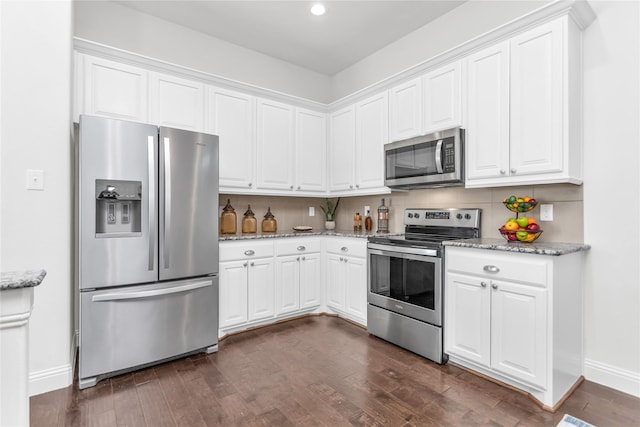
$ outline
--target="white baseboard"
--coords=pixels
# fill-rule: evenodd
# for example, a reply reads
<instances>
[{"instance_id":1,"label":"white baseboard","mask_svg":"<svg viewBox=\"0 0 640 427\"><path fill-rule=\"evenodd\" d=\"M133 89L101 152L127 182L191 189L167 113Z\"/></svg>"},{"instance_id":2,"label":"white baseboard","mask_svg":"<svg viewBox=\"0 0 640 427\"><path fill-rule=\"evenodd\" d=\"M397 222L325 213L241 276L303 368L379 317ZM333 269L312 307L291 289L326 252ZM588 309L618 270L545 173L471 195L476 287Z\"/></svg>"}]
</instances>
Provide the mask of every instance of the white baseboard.
<instances>
[{"instance_id":1,"label":"white baseboard","mask_svg":"<svg viewBox=\"0 0 640 427\"><path fill-rule=\"evenodd\" d=\"M29 395L32 396L67 387L73 383L79 333L76 331L72 340L69 359L71 363L37 372L31 372L29 375Z\"/></svg>"},{"instance_id":2,"label":"white baseboard","mask_svg":"<svg viewBox=\"0 0 640 427\"><path fill-rule=\"evenodd\" d=\"M585 359L584 364L584 374L586 379L600 384L635 396L640 398L640 373L626 370L589 359Z\"/></svg>"}]
</instances>

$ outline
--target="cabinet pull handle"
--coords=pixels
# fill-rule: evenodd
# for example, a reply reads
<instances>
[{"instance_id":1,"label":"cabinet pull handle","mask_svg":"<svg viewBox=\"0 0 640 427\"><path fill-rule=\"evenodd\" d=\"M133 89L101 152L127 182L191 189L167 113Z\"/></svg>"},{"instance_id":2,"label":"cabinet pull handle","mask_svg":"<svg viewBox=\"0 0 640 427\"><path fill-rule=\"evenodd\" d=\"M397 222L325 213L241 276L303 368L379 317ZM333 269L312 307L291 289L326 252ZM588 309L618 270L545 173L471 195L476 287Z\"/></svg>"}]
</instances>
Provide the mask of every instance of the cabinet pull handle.
<instances>
[{"instance_id":1,"label":"cabinet pull handle","mask_svg":"<svg viewBox=\"0 0 640 427\"><path fill-rule=\"evenodd\" d=\"M252 187L252 183L248 183L248 187Z\"/></svg>"},{"instance_id":2,"label":"cabinet pull handle","mask_svg":"<svg viewBox=\"0 0 640 427\"><path fill-rule=\"evenodd\" d=\"M244 262L243 265L243 267L247 267L248 263L246 262Z\"/></svg>"},{"instance_id":3,"label":"cabinet pull handle","mask_svg":"<svg viewBox=\"0 0 640 427\"><path fill-rule=\"evenodd\" d=\"M486 288L487 284L486 282L482 281L481 283L481 287Z\"/></svg>"},{"instance_id":4,"label":"cabinet pull handle","mask_svg":"<svg viewBox=\"0 0 640 427\"><path fill-rule=\"evenodd\" d=\"M306 257L304 256L303 255L302 260L305 261Z\"/></svg>"},{"instance_id":5,"label":"cabinet pull handle","mask_svg":"<svg viewBox=\"0 0 640 427\"><path fill-rule=\"evenodd\" d=\"M306 247L304 246L298 246L297 249L298 251L302 251L306 250Z\"/></svg>"},{"instance_id":6,"label":"cabinet pull handle","mask_svg":"<svg viewBox=\"0 0 640 427\"><path fill-rule=\"evenodd\" d=\"M359 188L360 187L359 184L356 184L356 188Z\"/></svg>"},{"instance_id":7,"label":"cabinet pull handle","mask_svg":"<svg viewBox=\"0 0 640 427\"><path fill-rule=\"evenodd\" d=\"M295 187L292 185L290 185L290 189L293 189Z\"/></svg>"},{"instance_id":8,"label":"cabinet pull handle","mask_svg":"<svg viewBox=\"0 0 640 427\"><path fill-rule=\"evenodd\" d=\"M349 188L352 189L353 189L353 185L350 185Z\"/></svg>"},{"instance_id":9,"label":"cabinet pull handle","mask_svg":"<svg viewBox=\"0 0 640 427\"><path fill-rule=\"evenodd\" d=\"M506 170L502 169L501 168L500 173L501 175L505 175L506 174Z\"/></svg>"},{"instance_id":10,"label":"cabinet pull handle","mask_svg":"<svg viewBox=\"0 0 640 427\"><path fill-rule=\"evenodd\" d=\"M247 256L251 256L255 254L255 251L253 250L247 250L243 253Z\"/></svg>"},{"instance_id":11,"label":"cabinet pull handle","mask_svg":"<svg viewBox=\"0 0 640 427\"><path fill-rule=\"evenodd\" d=\"M344 258L344 262L348 262L348 258Z\"/></svg>"},{"instance_id":12,"label":"cabinet pull handle","mask_svg":"<svg viewBox=\"0 0 640 427\"><path fill-rule=\"evenodd\" d=\"M492 265L485 265L483 268L485 271L493 273L497 273L501 270L496 266Z\"/></svg>"},{"instance_id":13,"label":"cabinet pull handle","mask_svg":"<svg viewBox=\"0 0 640 427\"><path fill-rule=\"evenodd\" d=\"M253 267L255 265L254 262L251 262L250 265L251 266Z\"/></svg>"},{"instance_id":14,"label":"cabinet pull handle","mask_svg":"<svg viewBox=\"0 0 640 427\"><path fill-rule=\"evenodd\" d=\"M491 286L494 290L498 289L498 286L496 284L492 284Z\"/></svg>"},{"instance_id":15,"label":"cabinet pull handle","mask_svg":"<svg viewBox=\"0 0 640 427\"><path fill-rule=\"evenodd\" d=\"M340 257L340 262L341 262L345 259L343 257Z\"/></svg>"},{"instance_id":16,"label":"cabinet pull handle","mask_svg":"<svg viewBox=\"0 0 640 427\"><path fill-rule=\"evenodd\" d=\"M513 175L514 174L518 171L514 168L511 168L510 171Z\"/></svg>"},{"instance_id":17,"label":"cabinet pull handle","mask_svg":"<svg viewBox=\"0 0 640 427\"><path fill-rule=\"evenodd\" d=\"M296 260L299 261L300 261L300 257L297 257Z\"/></svg>"},{"instance_id":18,"label":"cabinet pull handle","mask_svg":"<svg viewBox=\"0 0 640 427\"><path fill-rule=\"evenodd\" d=\"M348 247L344 246L342 248L341 246L341 251L346 252L348 252Z\"/></svg>"},{"instance_id":19,"label":"cabinet pull handle","mask_svg":"<svg viewBox=\"0 0 640 427\"><path fill-rule=\"evenodd\" d=\"M301 188L301 186L298 186L297 189L300 190Z\"/></svg>"}]
</instances>

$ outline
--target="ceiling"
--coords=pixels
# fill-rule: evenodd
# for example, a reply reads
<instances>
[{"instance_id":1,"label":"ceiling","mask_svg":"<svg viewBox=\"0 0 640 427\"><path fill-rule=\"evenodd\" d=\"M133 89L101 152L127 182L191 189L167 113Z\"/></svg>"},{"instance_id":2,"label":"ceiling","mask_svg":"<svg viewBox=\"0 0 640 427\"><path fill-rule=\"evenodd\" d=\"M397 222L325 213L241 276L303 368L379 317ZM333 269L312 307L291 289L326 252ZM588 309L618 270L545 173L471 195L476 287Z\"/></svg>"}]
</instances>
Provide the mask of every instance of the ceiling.
<instances>
[{"instance_id":1,"label":"ceiling","mask_svg":"<svg viewBox=\"0 0 640 427\"><path fill-rule=\"evenodd\" d=\"M322 1L295 0L283 1L255 1L129 0L115 0L117 3L232 43L297 65L330 76L335 74L462 4L465 0L394 0L352 1L344 0ZM311 6L319 1L327 7L325 15L318 17L310 13Z\"/></svg>"}]
</instances>

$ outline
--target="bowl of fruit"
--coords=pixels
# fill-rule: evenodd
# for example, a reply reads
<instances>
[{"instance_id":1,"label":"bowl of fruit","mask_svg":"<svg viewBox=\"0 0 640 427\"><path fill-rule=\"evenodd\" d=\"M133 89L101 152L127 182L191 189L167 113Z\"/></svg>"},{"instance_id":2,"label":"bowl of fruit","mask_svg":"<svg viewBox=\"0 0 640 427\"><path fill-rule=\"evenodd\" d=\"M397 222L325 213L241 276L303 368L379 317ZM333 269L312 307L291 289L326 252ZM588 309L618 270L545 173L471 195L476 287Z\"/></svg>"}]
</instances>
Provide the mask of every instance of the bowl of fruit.
<instances>
[{"instance_id":1,"label":"bowl of fruit","mask_svg":"<svg viewBox=\"0 0 640 427\"><path fill-rule=\"evenodd\" d=\"M520 213L529 211L536 207L537 203L536 199L532 198L528 196L519 197L519 196L512 195L502 200L505 207L513 212Z\"/></svg>"},{"instance_id":2,"label":"bowl of fruit","mask_svg":"<svg viewBox=\"0 0 640 427\"><path fill-rule=\"evenodd\" d=\"M518 218L509 218L505 224L501 227L499 229L500 234L508 241L513 242L525 242L527 243L535 241L543 232L534 218L522 216Z\"/></svg>"}]
</instances>

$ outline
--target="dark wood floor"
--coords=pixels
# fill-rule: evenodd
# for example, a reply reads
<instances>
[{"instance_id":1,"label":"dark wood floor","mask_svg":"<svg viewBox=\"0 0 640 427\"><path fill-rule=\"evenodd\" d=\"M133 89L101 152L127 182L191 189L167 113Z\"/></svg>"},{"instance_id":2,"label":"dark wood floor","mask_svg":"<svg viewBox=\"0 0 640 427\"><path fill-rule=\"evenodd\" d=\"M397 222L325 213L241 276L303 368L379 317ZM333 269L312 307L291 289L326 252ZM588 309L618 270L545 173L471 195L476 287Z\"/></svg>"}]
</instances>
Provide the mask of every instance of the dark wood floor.
<instances>
[{"instance_id":1,"label":"dark wood floor","mask_svg":"<svg viewBox=\"0 0 640 427\"><path fill-rule=\"evenodd\" d=\"M325 316L312 316L232 336L222 341L219 353L208 355L200 354L99 382L96 387L80 391L76 385L31 398L31 426L223 426L244 425L267 426L332 426L351 425L374 426L457 426L461 425L530 426L555 426L566 412L597 426L637 426L640 422L640 399L587 381L582 384L555 414L545 412L527 397L469 373L451 364L441 366L369 335L366 331L341 319Z\"/></svg>"}]
</instances>

